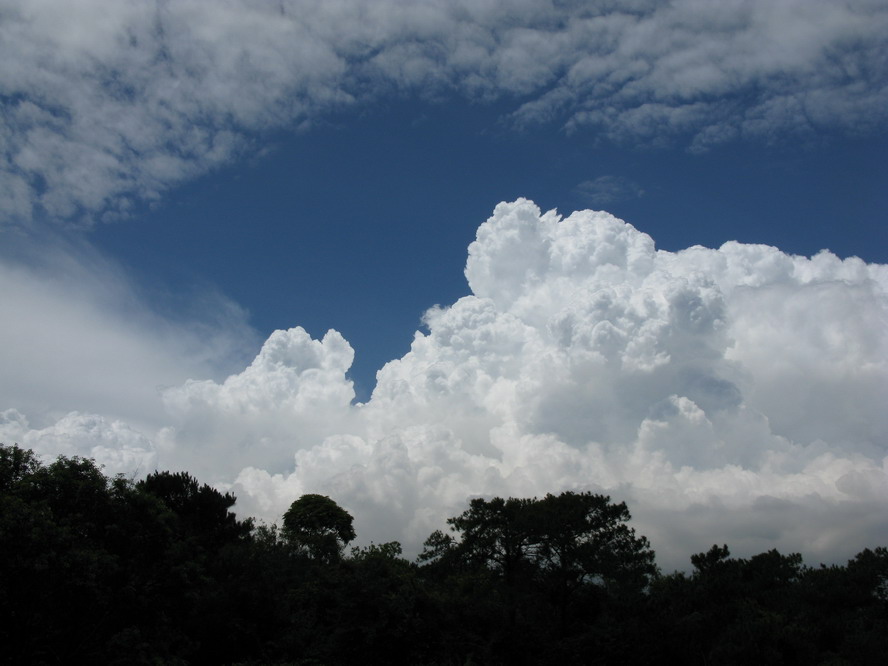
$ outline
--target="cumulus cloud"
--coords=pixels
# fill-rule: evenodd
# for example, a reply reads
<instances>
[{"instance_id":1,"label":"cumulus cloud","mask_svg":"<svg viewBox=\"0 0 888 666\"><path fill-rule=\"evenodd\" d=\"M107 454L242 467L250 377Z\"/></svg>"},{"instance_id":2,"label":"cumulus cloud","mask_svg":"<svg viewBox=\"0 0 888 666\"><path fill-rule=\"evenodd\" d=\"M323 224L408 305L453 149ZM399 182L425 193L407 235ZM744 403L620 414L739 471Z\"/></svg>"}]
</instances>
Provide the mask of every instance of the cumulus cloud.
<instances>
[{"instance_id":1,"label":"cumulus cloud","mask_svg":"<svg viewBox=\"0 0 888 666\"><path fill-rule=\"evenodd\" d=\"M0 2L0 106L0 211L6 224L47 217L82 223L126 216L136 202L154 200L168 188L239 157L264 131L307 127L331 110L368 103L395 90L431 100L454 94L481 100L513 100L512 123L554 122L569 129L590 128L611 140L654 145L678 139L698 151L731 139L824 129L864 132L883 126L888 105L888 11L883 3L860 0L838 3L827 0L737 0L715 3L686 0L664 3L647 0L589 3L444 1L440 2L291 0L273 4L248 0L120 3L108 0Z\"/></svg>"},{"instance_id":2,"label":"cumulus cloud","mask_svg":"<svg viewBox=\"0 0 888 666\"><path fill-rule=\"evenodd\" d=\"M823 557L842 557L851 543L861 547L878 536L888 500L888 421L881 404L888 381L888 268L823 252L810 259L783 254L775 248L728 243L716 250L696 247L676 253L657 251L651 238L607 213L584 211L562 218L527 201L500 204L470 246L466 274L473 294L425 315L428 333L417 333L409 354L384 366L370 402L355 409L358 427L298 450L292 472L245 468L235 484L241 494L280 511L295 494L311 490L335 493L366 524L389 530L376 538L401 538L413 546L474 495L533 495L572 487L607 492L634 505L641 531L650 533L665 562L680 567L688 553L717 539L751 550L777 545Z\"/></svg>"},{"instance_id":3,"label":"cumulus cloud","mask_svg":"<svg viewBox=\"0 0 888 666\"><path fill-rule=\"evenodd\" d=\"M161 433L177 463L215 480L229 480L246 465L256 465L275 471L292 467L293 451L315 444L330 432L332 424L340 432L349 432L353 417L350 407L354 394L352 382L344 377L353 360L353 350L339 333L331 330L319 341L312 340L301 327L286 331L276 331L268 339L250 366L220 383L211 380L189 381L181 386L167 389L161 396L173 423Z\"/></svg>"},{"instance_id":4,"label":"cumulus cloud","mask_svg":"<svg viewBox=\"0 0 888 666\"><path fill-rule=\"evenodd\" d=\"M145 474L157 467L157 453L154 445L146 436L119 420L110 421L100 415L71 412L52 425L41 429L31 428L26 416L14 408L0 412L0 442L17 442L23 448L29 448L48 460L60 456L92 458L103 467L106 473Z\"/></svg>"},{"instance_id":5,"label":"cumulus cloud","mask_svg":"<svg viewBox=\"0 0 888 666\"><path fill-rule=\"evenodd\" d=\"M361 539L401 540L410 552L476 495L530 496L570 489L589 489L630 503L638 530L650 537L664 567L685 567L688 555L725 541L746 555L772 547L802 551L816 560L842 559L878 542L888 524L888 416L883 406L888 382L888 267L822 252L811 258L787 255L772 247L731 242L715 250L697 246L676 253L657 250L651 237L605 212L581 211L565 217L522 200L498 205L469 248L465 273L472 293L448 306L429 309L408 353L382 367L370 401L357 405L346 372L354 356L350 346L335 330L314 341L301 327L273 333L248 367L225 378L190 380L164 389L156 402L163 415L154 428L80 411L43 425L30 425L23 409L7 409L0 420L0 434L46 453L93 455L113 468L183 468L237 494L242 512L275 521L299 494L317 492L333 496L355 515Z\"/></svg>"}]
</instances>

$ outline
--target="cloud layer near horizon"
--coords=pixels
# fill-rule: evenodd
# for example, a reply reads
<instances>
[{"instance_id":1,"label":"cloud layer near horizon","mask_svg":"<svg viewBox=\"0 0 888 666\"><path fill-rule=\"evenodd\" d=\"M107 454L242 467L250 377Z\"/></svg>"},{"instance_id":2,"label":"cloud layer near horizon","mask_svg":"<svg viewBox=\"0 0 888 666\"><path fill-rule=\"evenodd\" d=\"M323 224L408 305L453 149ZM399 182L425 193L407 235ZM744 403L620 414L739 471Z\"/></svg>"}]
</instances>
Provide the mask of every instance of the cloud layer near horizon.
<instances>
[{"instance_id":1,"label":"cloud layer near horizon","mask_svg":"<svg viewBox=\"0 0 888 666\"><path fill-rule=\"evenodd\" d=\"M458 95L477 102L504 99L513 106L507 120L520 126L551 122L570 131L587 129L608 140L648 145L677 141L696 151L740 137L769 139L823 131L863 133L883 126L888 108L888 8L883 2L814 0L728 0L720 2L635 0L586 2L443 0L439 2L297 0L269 3L251 0L152 2L33 0L0 2L0 224L27 224L34 218L83 223L124 216L139 202L154 200L169 188L233 160L269 131L298 129L325 118L332 111L366 103L393 92L432 100Z\"/></svg>"},{"instance_id":2,"label":"cloud layer near horizon","mask_svg":"<svg viewBox=\"0 0 888 666\"><path fill-rule=\"evenodd\" d=\"M44 427L32 427L20 409L0 415L0 441L15 441L49 455L60 453L94 456L112 471L160 468L187 469L203 480L234 489L243 512L274 520L303 492L329 493L353 513L362 539L403 541L410 552L476 495L531 496L568 489L592 489L629 502L637 529L650 538L666 568L685 566L687 555L719 541L747 554L775 547L826 560L846 557L884 535L888 526L888 418L884 405L888 379L888 267L821 253L809 259L785 254L772 247L731 242L716 250L697 246L675 253L656 250L652 238L604 212L581 211L564 218L521 200L498 205L469 248L466 274L472 295L425 313L426 332L417 332L410 352L380 369L376 389L367 404L351 404L355 393L345 374L354 358L351 346L335 330L315 341L300 328L274 332L248 367L222 381L193 379L162 391L152 427L96 413L73 412Z\"/></svg>"}]
</instances>

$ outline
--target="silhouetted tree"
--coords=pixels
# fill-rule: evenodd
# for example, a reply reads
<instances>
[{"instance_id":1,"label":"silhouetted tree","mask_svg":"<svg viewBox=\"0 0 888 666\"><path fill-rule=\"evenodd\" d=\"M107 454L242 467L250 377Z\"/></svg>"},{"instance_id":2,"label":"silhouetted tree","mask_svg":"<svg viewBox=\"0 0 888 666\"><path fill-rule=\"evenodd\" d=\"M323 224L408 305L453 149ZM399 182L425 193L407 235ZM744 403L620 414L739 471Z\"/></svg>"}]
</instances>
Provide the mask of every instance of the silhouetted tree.
<instances>
[{"instance_id":1,"label":"silhouetted tree","mask_svg":"<svg viewBox=\"0 0 888 666\"><path fill-rule=\"evenodd\" d=\"M693 572L657 575L649 543L628 527L629 510L605 496L571 492L530 499L473 500L466 511L448 521L451 530L433 532L417 565L404 559L397 541L342 552L355 535L351 516L327 496L305 495L290 506L281 529L236 519L233 495L214 490L185 473L155 472L139 483L105 475L93 460L61 457L45 465L30 450L0 445L0 642L4 664L81 663L134 664L171 663L346 664L360 662L400 664L675 663L700 664L882 664L888 651L888 548L865 549L843 566L805 567L800 555L770 551L747 558L733 557L725 545L691 556Z\"/></svg>"},{"instance_id":2,"label":"silhouetted tree","mask_svg":"<svg viewBox=\"0 0 888 666\"><path fill-rule=\"evenodd\" d=\"M252 519L240 521L231 509L236 504L236 498L230 493L222 493L207 484L203 484L186 472L175 472L163 471L150 474L136 485L139 489L156 497L180 520L182 529L190 535L199 539L203 547L212 549L245 538L252 530Z\"/></svg>"},{"instance_id":3,"label":"silhouetted tree","mask_svg":"<svg viewBox=\"0 0 888 666\"><path fill-rule=\"evenodd\" d=\"M447 521L456 537L436 531L427 540L419 561L455 560L468 564L481 564L499 572L508 582L520 571L529 567L535 576L541 573L554 575L569 587L584 583L612 586L621 585L642 588L656 571L653 552L646 538L638 535L626 524L631 517L625 503L612 503L609 497L590 493L564 492L557 496L550 494L541 499L472 499L468 511Z\"/></svg>"},{"instance_id":4,"label":"silhouetted tree","mask_svg":"<svg viewBox=\"0 0 888 666\"><path fill-rule=\"evenodd\" d=\"M313 559L322 562L331 562L339 559L346 544L353 540L356 535L352 525L354 518L329 497L316 494L306 494L293 502L283 517L283 538L293 546Z\"/></svg>"},{"instance_id":5,"label":"silhouetted tree","mask_svg":"<svg viewBox=\"0 0 888 666\"><path fill-rule=\"evenodd\" d=\"M0 493L9 493L15 485L23 479L33 474L42 467L38 459L31 450L23 449L17 445L9 446L0 445Z\"/></svg>"},{"instance_id":6,"label":"silhouetted tree","mask_svg":"<svg viewBox=\"0 0 888 666\"><path fill-rule=\"evenodd\" d=\"M470 594L491 584L484 581L485 571L494 577L491 597L502 599L504 622L492 649L499 658L508 661L532 661L539 645L579 631L597 616L604 600L629 593L641 594L656 570L653 552L645 538L636 536L626 523L631 517L624 503L613 504L609 497L590 493L565 492L540 499L472 499L468 511L447 521L453 534L432 533L419 560L439 572L454 589L464 589ZM572 629L568 626L575 618L582 625ZM490 623L479 618L479 627ZM472 578L470 586L462 583Z\"/></svg>"}]
</instances>

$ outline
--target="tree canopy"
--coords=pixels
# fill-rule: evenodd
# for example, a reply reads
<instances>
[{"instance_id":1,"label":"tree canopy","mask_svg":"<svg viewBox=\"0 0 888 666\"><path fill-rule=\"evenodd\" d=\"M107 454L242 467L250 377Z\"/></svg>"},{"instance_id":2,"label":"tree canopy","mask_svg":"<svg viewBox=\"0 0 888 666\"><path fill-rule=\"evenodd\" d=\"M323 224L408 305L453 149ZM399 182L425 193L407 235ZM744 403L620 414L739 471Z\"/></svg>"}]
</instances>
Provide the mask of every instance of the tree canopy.
<instances>
[{"instance_id":1,"label":"tree canopy","mask_svg":"<svg viewBox=\"0 0 888 666\"><path fill-rule=\"evenodd\" d=\"M235 516L235 497L203 484L186 472L155 472L137 483L123 477L107 477L93 460L61 457L45 464L32 451L0 445L0 639L5 663L234 664L536 664L653 663L882 664L888 647L888 548L865 549L845 565L805 567L800 554L771 551L745 558L733 556L726 544L692 556L690 573L658 573L650 544L631 529L628 507L603 495L574 491L538 498L476 499L429 537L419 561L406 560L397 541L343 550L355 537L352 516L328 496L304 494L284 513L282 529Z\"/></svg>"},{"instance_id":2,"label":"tree canopy","mask_svg":"<svg viewBox=\"0 0 888 666\"><path fill-rule=\"evenodd\" d=\"M557 495L547 494L543 499L495 498L490 500L472 499L468 511L447 520L456 538L438 531L430 537L420 558L424 561L447 560L465 565L481 564L500 572L507 581L523 569L532 569L536 574L554 577L570 588L589 581L604 585L630 584L642 587L655 572L654 555L646 538L638 535L627 524L631 517L625 503L612 503L609 497L588 492L568 492Z\"/></svg>"},{"instance_id":3,"label":"tree canopy","mask_svg":"<svg viewBox=\"0 0 888 666\"><path fill-rule=\"evenodd\" d=\"M345 546L355 538L356 534L353 528L353 517L327 496L316 494L306 494L293 502L283 517L283 536L288 542L314 559L322 561L332 561L340 557Z\"/></svg>"}]
</instances>

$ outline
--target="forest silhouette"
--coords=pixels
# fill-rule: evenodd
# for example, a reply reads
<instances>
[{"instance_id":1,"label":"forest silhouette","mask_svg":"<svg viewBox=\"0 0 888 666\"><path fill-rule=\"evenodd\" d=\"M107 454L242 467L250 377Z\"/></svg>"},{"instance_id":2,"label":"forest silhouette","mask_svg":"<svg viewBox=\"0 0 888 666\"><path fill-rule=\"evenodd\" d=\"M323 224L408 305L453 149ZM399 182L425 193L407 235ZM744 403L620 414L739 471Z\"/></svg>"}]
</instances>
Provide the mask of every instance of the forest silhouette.
<instances>
[{"instance_id":1,"label":"forest silhouette","mask_svg":"<svg viewBox=\"0 0 888 666\"><path fill-rule=\"evenodd\" d=\"M330 497L309 494L294 499L279 527L238 518L232 510L237 498L203 484L186 472L156 472L139 481L105 475L92 459L62 457L45 464L30 450L0 444L0 642L6 664L621 664L882 664L888 651L888 548L865 549L844 565L805 566L801 554L770 551L748 558L733 557L725 544L690 556L691 572L662 573L650 543L631 528L628 506L589 492L565 492L540 498L472 499L465 511L431 534L416 562L403 557L399 542L348 548L355 535L352 517Z\"/></svg>"}]
</instances>

